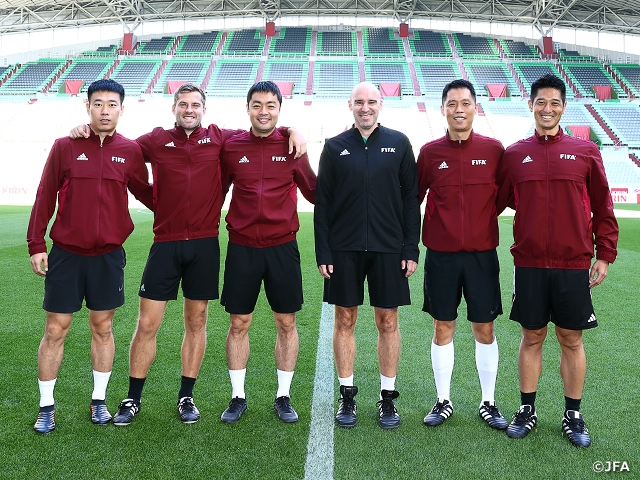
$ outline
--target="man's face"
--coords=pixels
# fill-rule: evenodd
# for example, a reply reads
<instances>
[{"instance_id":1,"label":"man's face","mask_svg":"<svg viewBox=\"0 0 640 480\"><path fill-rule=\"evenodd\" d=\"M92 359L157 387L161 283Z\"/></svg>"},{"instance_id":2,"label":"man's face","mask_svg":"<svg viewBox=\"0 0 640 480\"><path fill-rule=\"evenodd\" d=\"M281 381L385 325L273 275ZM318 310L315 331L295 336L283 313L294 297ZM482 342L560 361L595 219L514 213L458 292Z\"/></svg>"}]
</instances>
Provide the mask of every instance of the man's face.
<instances>
[{"instance_id":1,"label":"man's face","mask_svg":"<svg viewBox=\"0 0 640 480\"><path fill-rule=\"evenodd\" d=\"M562 100L560 91L554 88L543 88L538 90L535 98L529 100L529 109L533 112L537 130L539 134L555 135L558 131L558 127L561 117L564 112L566 105Z\"/></svg>"},{"instance_id":2,"label":"man's face","mask_svg":"<svg viewBox=\"0 0 640 480\"><path fill-rule=\"evenodd\" d=\"M206 113L201 94L196 91L192 92L187 92L179 94L177 101L172 107L172 112L174 113L177 125L181 127L188 133L189 133L196 129L201 123L203 115Z\"/></svg>"},{"instance_id":3,"label":"man's face","mask_svg":"<svg viewBox=\"0 0 640 480\"><path fill-rule=\"evenodd\" d=\"M112 135L116 129L118 121L125 108L121 104L120 96L118 93L106 91L97 91L92 94L87 106L87 111L90 117L90 125L93 131L97 134L108 135Z\"/></svg>"},{"instance_id":4,"label":"man's face","mask_svg":"<svg viewBox=\"0 0 640 480\"><path fill-rule=\"evenodd\" d=\"M278 121L280 110L280 105L277 96L270 92L254 92L251 97L250 101L247 106L247 109L252 127L252 131L254 135L264 137L270 135L276 127Z\"/></svg>"},{"instance_id":5,"label":"man's face","mask_svg":"<svg viewBox=\"0 0 640 480\"><path fill-rule=\"evenodd\" d=\"M477 109L476 104L468 88L453 88L448 91L444 104L441 107L441 113L445 116L450 133L466 133L471 131L473 122Z\"/></svg>"},{"instance_id":6,"label":"man's face","mask_svg":"<svg viewBox=\"0 0 640 480\"><path fill-rule=\"evenodd\" d=\"M379 113L382 107L382 100L378 91L373 85L364 84L356 87L352 93L349 103L349 107L353 114L357 128L363 133L372 131L377 125L377 121Z\"/></svg>"}]
</instances>

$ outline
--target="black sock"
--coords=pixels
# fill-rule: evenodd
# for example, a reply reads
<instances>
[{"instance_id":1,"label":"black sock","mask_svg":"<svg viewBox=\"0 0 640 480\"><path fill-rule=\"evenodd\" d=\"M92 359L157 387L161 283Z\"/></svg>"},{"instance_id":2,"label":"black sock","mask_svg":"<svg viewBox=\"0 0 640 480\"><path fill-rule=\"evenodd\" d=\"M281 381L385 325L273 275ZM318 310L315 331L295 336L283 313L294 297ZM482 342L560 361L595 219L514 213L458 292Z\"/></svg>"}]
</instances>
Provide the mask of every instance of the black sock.
<instances>
[{"instance_id":1,"label":"black sock","mask_svg":"<svg viewBox=\"0 0 640 480\"><path fill-rule=\"evenodd\" d=\"M535 407L536 391L528 393L525 393L521 391L521 405L529 405L531 406L533 411L535 411Z\"/></svg>"},{"instance_id":2,"label":"black sock","mask_svg":"<svg viewBox=\"0 0 640 480\"><path fill-rule=\"evenodd\" d=\"M179 393L178 398L191 397L193 396L193 388L197 378L182 376L181 379L181 387Z\"/></svg>"},{"instance_id":3,"label":"black sock","mask_svg":"<svg viewBox=\"0 0 640 480\"><path fill-rule=\"evenodd\" d=\"M135 400L140 401L141 399L142 392L146 378L136 378L129 376L129 386L128 397Z\"/></svg>"},{"instance_id":4,"label":"black sock","mask_svg":"<svg viewBox=\"0 0 640 480\"><path fill-rule=\"evenodd\" d=\"M575 399L565 396L565 414L567 410L572 410L579 411L580 409L581 399Z\"/></svg>"},{"instance_id":5,"label":"black sock","mask_svg":"<svg viewBox=\"0 0 640 480\"><path fill-rule=\"evenodd\" d=\"M50 412L54 410L54 405L50 405L48 406L40 407L39 410L41 412Z\"/></svg>"},{"instance_id":6,"label":"black sock","mask_svg":"<svg viewBox=\"0 0 640 480\"><path fill-rule=\"evenodd\" d=\"M106 401L104 400L100 400L92 399L90 405L94 406L102 404L106 404Z\"/></svg>"}]
</instances>

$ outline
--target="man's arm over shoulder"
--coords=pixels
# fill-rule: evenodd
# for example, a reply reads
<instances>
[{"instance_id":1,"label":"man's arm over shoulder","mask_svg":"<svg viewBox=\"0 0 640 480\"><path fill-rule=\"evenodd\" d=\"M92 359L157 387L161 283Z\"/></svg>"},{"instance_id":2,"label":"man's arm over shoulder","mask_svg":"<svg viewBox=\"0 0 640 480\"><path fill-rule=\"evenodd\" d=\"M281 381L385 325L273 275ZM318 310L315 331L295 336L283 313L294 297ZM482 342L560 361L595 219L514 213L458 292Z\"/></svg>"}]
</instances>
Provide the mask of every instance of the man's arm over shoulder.
<instances>
[{"instance_id":1,"label":"man's arm over shoulder","mask_svg":"<svg viewBox=\"0 0 640 480\"><path fill-rule=\"evenodd\" d=\"M317 182L317 178L315 173L311 167L306 153L296 160L296 166L294 174L294 179L304 197L311 203L315 203L315 195Z\"/></svg>"},{"instance_id":2,"label":"man's arm over shoulder","mask_svg":"<svg viewBox=\"0 0 640 480\"><path fill-rule=\"evenodd\" d=\"M600 152L594 145L591 149L589 156L591 163L591 168L588 188L593 218L593 229L594 241L596 248L596 258L611 263L615 261L617 254L617 248L619 229L617 221L615 216L613 203Z\"/></svg>"},{"instance_id":3,"label":"man's arm over shoulder","mask_svg":"<svg viewBox=\"0 0 640 480\"><path fill-rule=\"evenodd\" d=\"M142 135L135 140L141 148L143 156L145 162L150 163L152 158L153 158L155 149L165 145L164 141L168 139L166 132L162 127L156 127L150 132Z\"/></svg>"},{"instance_id":4,"label":"man's arm over shoulder","mask_svg":"<svg viewBox=\"0 0 640 480\"><path fill-rule=\"evenodd\" d=\"M127 187L135 197L149 209L154 211L153 188L149 183L149 179L148 170L145 164L141 148L138 143L132 141L134 154L132 162L133 164L131 168L130 175Z\"/></svg>"}]
</instances>

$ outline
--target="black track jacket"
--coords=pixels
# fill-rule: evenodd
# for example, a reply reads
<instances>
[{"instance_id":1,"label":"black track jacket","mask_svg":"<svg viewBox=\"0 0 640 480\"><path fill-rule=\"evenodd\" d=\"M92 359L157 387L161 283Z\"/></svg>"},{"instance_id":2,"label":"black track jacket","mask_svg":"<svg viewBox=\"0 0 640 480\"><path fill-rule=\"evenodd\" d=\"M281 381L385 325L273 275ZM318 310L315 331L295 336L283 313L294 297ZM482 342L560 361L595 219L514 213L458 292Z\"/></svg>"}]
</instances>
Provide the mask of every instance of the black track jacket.
<instances>
[{"instance_id":1,"label":"black track jacket","mask_svg":"<svg viewBox=\"0 0 640 480\"><path fill-rule=\"evenodd\" d=\"M400 132L378 125L365 143L358 129L354 127L330 139L326 142L320 158L315 202L314 224L316 257L318 266L333 264L331 251L370 251L386 253L401 253L403 260L418 261L419 251L420 217L416 165L412 147L407 137Z\"/></svg>"}]
</instances>

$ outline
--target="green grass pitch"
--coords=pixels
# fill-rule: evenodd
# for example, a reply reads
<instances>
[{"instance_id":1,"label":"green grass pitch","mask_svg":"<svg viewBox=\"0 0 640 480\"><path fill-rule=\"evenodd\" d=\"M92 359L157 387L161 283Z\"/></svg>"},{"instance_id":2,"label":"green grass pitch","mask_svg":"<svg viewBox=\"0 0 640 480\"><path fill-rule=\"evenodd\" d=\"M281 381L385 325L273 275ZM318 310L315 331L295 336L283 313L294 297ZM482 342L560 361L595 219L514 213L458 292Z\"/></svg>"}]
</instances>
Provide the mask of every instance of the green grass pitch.
<instances>
[{"instance_id":1,"label":"green grass pitch","mask_svg":"<svg viewBox=\"0 0 640 480\"><path fill-rule=\"evenodd\" d=\"M181 425L175 406L180 376L180 346L183 332L181 300L170 302L158 338L158 350L145 387L142 411L129 427L95 426L90 423L88 406L92 388L87 312L84 308L74 318L56 388L57 424L56 432L43 437L32 431L38 405L36 353L45 322L42 304L43 280L31 272L25 238L30 207L0 207L0 478L103 479L135 478L146 479L303 479L305 472L323 284L315 266L311 214L301 214L301 231L298 237L303 265L305 304L298 316L300 355L292 387L292 402L301 417L297 424L282 425L271 410L276 388L274 350L275 330L269 306L261 296L250 333L251 349L246 385L249 410L238 424L226 425L218 419L231 397L224 350L228 318L219 304L211 301L208 326L208 347L194 394L203 419L192 425ZM485 426L476 413L481 396L474 360L474 342L462 305L455 339L456 361L451 388L455 414L441 427L429 429L421 423L436 397L429 356L432 322L422 311L422 264L410 281L414 305L400 309L400 321L403 347L397 385L401 395L396 404L403 420L399 429L385 432L376 425L379 382L376 352L376 334L370 306L361 308L357 330L356 383L358 387L358 425L352 430L334 429L334 465L326 465L327 479L395 479L598 478L593 469L594 462L627 462L632 477L640 474L640 451L635 420L640 375L639 349L640 219L620 219L619 255L604 284L592 292L600 327L584 333L588 367L582 410L593 438L592 447L580 450L571 446L561 433L560 422L564 405L559 369L559 347L551 328L544 349L545 361L536 404L539 417L538 428L524 440L514 440ZM116 358L106 400L112 414L128 389L128 349L138 313L137 287L152 239L150 213L131 211L137 228L127 242L126 305L117 310L115 322ZM495 323L501 355L496 397L504 415L510 418L520 403L516 360L520 336L519 326L508 319L512 279L510 218L500 218L503 305L505 312ZM224 230L220 238L222 254L227 250Z\"/></svg>"}]
</instances>

